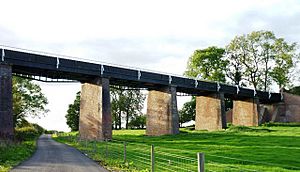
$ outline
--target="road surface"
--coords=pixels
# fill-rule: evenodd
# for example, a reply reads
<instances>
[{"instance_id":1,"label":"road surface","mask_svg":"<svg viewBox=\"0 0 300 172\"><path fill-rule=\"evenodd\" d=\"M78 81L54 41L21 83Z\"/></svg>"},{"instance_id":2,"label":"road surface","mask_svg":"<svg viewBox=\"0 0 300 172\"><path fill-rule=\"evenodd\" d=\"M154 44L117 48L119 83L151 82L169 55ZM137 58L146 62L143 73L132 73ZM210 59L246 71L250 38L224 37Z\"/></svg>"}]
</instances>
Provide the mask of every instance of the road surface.
<instances>
[{"instance_id":1,"label":"road surface","mask_svg":"<svg viewBox=\"0 0 300 172\"><path fill-rule=\"evenodd\" d=\"M38 145L37 150L33 156L29 159L18 166L11 170L11 172L26 172L30 171L47 172L107 172L107 170L98 165L98 164L85 156L76 149L71 147L64 144L59 143L53 140L50 135L42 135L38 141Z\"/></svg>"}]
</instances>

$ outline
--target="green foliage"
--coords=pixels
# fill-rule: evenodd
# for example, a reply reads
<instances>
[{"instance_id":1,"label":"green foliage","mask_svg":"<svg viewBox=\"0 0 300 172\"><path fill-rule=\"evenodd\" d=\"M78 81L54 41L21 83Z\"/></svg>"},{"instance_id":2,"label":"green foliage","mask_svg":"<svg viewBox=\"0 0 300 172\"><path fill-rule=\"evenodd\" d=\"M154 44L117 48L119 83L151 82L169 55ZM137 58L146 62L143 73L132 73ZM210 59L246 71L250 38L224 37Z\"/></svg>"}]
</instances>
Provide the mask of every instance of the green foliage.
<instances>
[{"instance_id":1,"label":"green foliage","mask_svg":"<svg viewBox=\"0 0 300 172\"><path fill-rule=\"evenodd\" d=\"M290 78L289 74L292 68L295 64L295 60L294 62L293 59L297 58L295 51L296 51L296 43L289 44L282 38L277 38L273 32L269 31L255 31L245 35L235 37L226 48L227 56L230 65L227 66L227 76L231 79L233 83L238 84L245 80L244 84L249 83L256 89L268 90L273 81L277 83L281 89L289 84Z\"/></svg>"},{"instance_id":2,"label":"green foliage","mask_svg":"<svg viewBox=\"0 0 300 172\"><path fill-rule=\"evenodd\" d=\"M196 99L194 95L191 99L191 101L184 103L184 104L181 110L179 110L179 122L182 126L183 123L191 121L191 120L195 120L196 110Z\"/></svg>"},{"instance_id":3,"label":"green foliage","mask_svg":"<svg viewBox=\"0 0 300 172\"><path fill-rule=\"evenodd\" d=\"M43 133L48 134L54 134L59 132L56 130L47 130Z\"/></svg>"},{"instance_id":4,"label":"green foliage","mask_svg":"<svg viewBox=\"0 0 300 172\"><path fill-rule=\"evenodd\" d=\"M36 140L44 131L44 129L40 126L36 124L33 124L29 123L25 120L23 121L22 122L22 128L18 127L15 129L15 133L16 141L18 142L8 141L4 141L0 140L0 171L4 172L8 171L13 167L17 165L21 162L29 158L34 152L36 148Z\"/></svg>"},{"instance_id":5,"label":"green foliage","mask_svg":"<svg viewBox=\"0 0 300 172\"><path fill-rule=\"evenodd\" d=\"M3 172L9 171L11 168L17 165L21 162L27 159L35 152L36 146L36 141L31 139L31 140L26 141L19 143L8 143L10 144L1 143L1 140L0 143L0 171Z\"/></svg>"},{"instance_id":6,"label":"green foliage","mask_svg":"<svg viewBox=\"0 0 300 172\"><path fill-rule=\"evenodd\" d=\"M15 137L19 140L23 140L21 141L27 140L31 140L38 137L40 134L37 129L36 129L33 127L25 127L21 128L16 128L15 131Z\"/></svg>"},{"instance_id":7,"label":"green foliage","mask_svg":"<svg viewBox=\"0 0 300 172\"><path fill-rule=\"evenodd\" d=\"M213 81L225 82L225 71L226 65L229 63L225 60L223 60L223 56L225 51L223 48L213 47L208 47L208 48L200 50L196 50L193 54L189 59L187 67L187 71L186 69L185 74L187 76L194 77L198 77L196 76L200 75L202 79Z\"/></svg>"},{"instance_id":8,"label":"green foliage","mask_svg":"<svg viewBox=\"0 0 300 172\"><path fill-rule=\"evenodd\" d=\"M134 117L133 117L129 123L128 125L130 129L143 129L146 125L146 116L144 115L139 115Z\"/></svg>"},{"instance_id":9,"label":"green foliage","mask_svg":"<svg viewBox=\"0 0 300 172\"><path fill-rule=\"evenodd\" d=\"M299 95L300 95L300 86L297 86L290 89L291 90L286 90L287 92L292 94Z\"/></svg>"},{"instance_id":10,"label":"green foliage","mask_svg":"<svg viewBox=\"0 0 300 172\"><path fill-rule=\"evenodd\" d=\"M245 126L234 126L232 125L228 127L227 131L242 132L271 132L271 131L270 129L262 128L253 128Z\"/></svg>"},{"instance_id":11,"label":"green foliage","mask_svg":"<svg viewBox=\"0 0 300 172\"><path fill-rule=\"evenodd\" d=\"M130 121L134 120L131 125L135 127L139 126L144 128L145 124L143 121L142 112L145 96L140 90L129 89L124 87L112 87L110 92L111 96L111 109L114 127L116 129L119 127L120 130L121 128L122 117L126 118L125 119L126 124L126 128L130 127L129 126ZM71 129L71 131L78 131L79 127L80 104L80 92L78 92L74 101L73 104L70 104L66 115L67 123L67 124ZM137 122L141 122L138 125Z\"/></svg>"},{"instance_id":12,"label":"green foliage","mask_svg":"<svg viewBox=\"0 0 300 172\"><path fill-rule=\"evenodd\" d=\"M262 126L271 127L300 127L300 123L295 123L297 122L293 123L286 123L274 122L276 123L271 122L273 123L268 123L262 124Z\"/></svg>"},{"instance_id":13,"label":"green foliage","mask_svg":"<svg viewBox=\"0 0 300 172\"><path fill-rule=\"evenodd\" d=\"M48 112L48 111L45 107L48 103L48 101L44 94L41 91L41 90L40 86L27 79L22 78L18 77L13 77L12 82L13 101L14 125L17 126L28 116L37 117L39 117L44 114Z\"/></svg>"},{"instance_id":14,"label":"green foliage","mask_svg":"<svg viewBox=\"0 0 300 172\"><path fill-rule=\"evenodd\" d=\"M69 104L69 107L67 111L67 114L65 115L67 122L66 122L69 127L70 129L71 127L71 131L78 131L79 129L79 123L80 107L80 92L77 92L76 97L73 103L74 104Z\"/></svg>"},{"instance_id":15,"label":"green foliage","mask_svg":"<svg viewBox=\"0 0 300 172\"><path fill-rule=\"evenodd\" d=\"M111 108L113 119L114 128L117 129L117 128L121 129L122 116L124 116L126 129L130 128L129 127L129 123L130 121L135 119L139 116L141 116L145 98L145 96L140 90L132 89L125 87L120 86L116 86L111 88Z\"/></svg>"}]
</instances>

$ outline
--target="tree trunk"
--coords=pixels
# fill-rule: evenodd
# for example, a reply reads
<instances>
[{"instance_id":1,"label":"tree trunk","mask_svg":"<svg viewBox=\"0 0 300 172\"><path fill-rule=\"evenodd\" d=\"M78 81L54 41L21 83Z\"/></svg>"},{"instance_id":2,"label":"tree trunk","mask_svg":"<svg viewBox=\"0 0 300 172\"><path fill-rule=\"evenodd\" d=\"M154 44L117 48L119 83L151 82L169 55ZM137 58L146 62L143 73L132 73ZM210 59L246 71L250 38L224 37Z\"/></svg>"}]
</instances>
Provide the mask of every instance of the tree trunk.
<instances>
[{"instance_id":1,"label":"tree trunk","mask_svg":"<svg viewBox=\"0 0 300 172\"><path fill-rule=\"evenodd\" d=\"M126 114L126 129L128 129L129 117L129 113L127 109Z\"/></svg>"},{"instance_id":2,"label":"tree trunk","mask_svg":"<svg viewBox=\"0 0 300 172\"><path fill-rule=\"evenodd\" d=\"M119 117L118 115L119 121L118 120L119 123L119 129L121 129L121 110L119 110Z\"/></svg>"},{"instance_id":3,"label":"tree trunk","mask_svg":"<svg viewBox=\"0 0 300 172\"><path fill-rule=\"evenodd\" d=\"M265 73L264 86L264 91L266 92L267 91L267 87L268 73L268 62L265 62Z\"/></svg>"},{"instance_id":4,"label":"tree trunk","mask_svg":"<svg viewBox=\"0 0 300 172\"><path fill-rule=\"evenodd\" d=\"M115 121L114 126L115 124L114 129L117 129L118 126L117 121L117 116L115 117Z\"/></svg>"}]
</instances>

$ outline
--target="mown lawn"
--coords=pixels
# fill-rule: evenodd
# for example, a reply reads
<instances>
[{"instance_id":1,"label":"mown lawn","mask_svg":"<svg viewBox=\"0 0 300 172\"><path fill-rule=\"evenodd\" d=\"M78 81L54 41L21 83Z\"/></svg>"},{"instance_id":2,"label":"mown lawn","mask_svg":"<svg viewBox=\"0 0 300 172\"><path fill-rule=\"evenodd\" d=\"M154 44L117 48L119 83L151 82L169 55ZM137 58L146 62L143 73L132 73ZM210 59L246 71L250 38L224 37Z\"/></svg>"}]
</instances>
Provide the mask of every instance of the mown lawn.
<instances>
[{"instance_id":1,"label":"mown lawn","mask_svg":"<svg viewBox=\"0 0 300 172\"><path fill-rule=\"evenodd\" d=\"M31 139L33 140L24 141L20 143L8 143L0 142L0 172L4 172L8 171L13 167L17 165L21 162L29 158L35 151L36 147L36 143L35 139Z\"/></svg>"},{"instance_id":2,"label":"mown lawn","mask_svg":"<svg viewBox=\"0 0 300 172\"><path fill-rule=\"evenodd\" d=\"M113 138L116 144L112 149L117 151L115 159L119 157L122 159L123 141L128 143L127 152L128 156L132 155L132 162L139 166L143 163L148 164L150 145L155 145L155 151L157 151L157 162L163 165L158 171L166 171L171 170L174 166L178 166L176 170L174 167L173 171L181 171L181 165L176 161L182 161L182 163L190 163L190 165L197 165L189 159L196 159L196 153L201 152L205 153L205 162L207 171L300 171L300 125L284 126L280 126L244 127L232 127L225 131L212 132L202 131L194 131L182 129L180 134L176 135L171 135L156 137L145 136L145 130L121 130L113 131ZM65 137L58 137L57 141L68 143L82 150L87 150L90 143L76 144L73 143ZM101 143L94 143L93 148L97 150L101 149ZM140 158L145 159L144 162L135 162ZM162 163L164 161L169 162L170 167ZM92 156L98 160L102 157ZM113 142L111 142L110 146L113 146ZM190 167L182 167L184 169ZM93 152L93 149L88 150ZM108 164L109 165L117 165L115 164ZM193 166L191 170L195 169Z\"/></svg>"}]
</instances>

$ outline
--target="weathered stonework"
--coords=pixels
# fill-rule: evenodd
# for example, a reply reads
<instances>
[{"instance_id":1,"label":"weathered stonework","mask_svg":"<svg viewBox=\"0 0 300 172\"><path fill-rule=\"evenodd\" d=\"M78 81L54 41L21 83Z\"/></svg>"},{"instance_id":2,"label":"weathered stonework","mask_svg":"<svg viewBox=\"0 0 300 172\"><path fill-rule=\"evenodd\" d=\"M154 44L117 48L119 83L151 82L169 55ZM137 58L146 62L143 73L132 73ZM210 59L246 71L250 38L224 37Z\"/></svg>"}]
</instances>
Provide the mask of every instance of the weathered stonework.
<instances>
[{"instance_id":1,"label":"weathered stonework","mask_svg":"<svg viewBox=\"0 0 300 172\"><path fill-rule=\"evenodd\" d=\"M198 130L206 130L210 131L221 130L222 128L226 128L226 116L225 107L224 96L225 95L221 94L216 93L218 94L213 94L209 96L197 96L196 99L196 108L195 129Z\"/></svg>"},{"instance_id":2,"label":"weathered stonework","mask_svg":"<svg viewBox=\"0 0 300 172\"><path fill-rule=\"evenodd\" d=\"M273 111L270 112L272 115L271 121L274 122L300 122L300 96L295 95L287 93L284 93L283 95L284 101L280 103L276 104L273 105Z\"/></svg>"},{"instance_id":3,"label":"weathered stonework","mask_svg":"<svg viewBox=\"0 0 300 172\"><path fill-rule=\"evenodd\" d=\"M109 81L109 80L105 78L99 78L93 83L86 83L82 84L81 98L80 107L80 113L79 126L80 138L86 140L99 140L112 139L112 121L110 105Z\"/></svg>"},{"instance_id":4,"label":"weathered stonework","mask_svg":"<svg viewBox=\"0 0 300 172\"><path fill-rule=\"evenodd\" d=\"M169 88L165 88L159 91L153 90L149 91L148 97L147 108L146 135L155 136L170 134L178 134L179 132L179 118L177 108L176 89L175 87L171 87Z\"/></svg>"},{"instance_id":5,"label":"weathered stonework","mask_svg":"<svg viewBox=\"0 0 300 172\"><path fill-rule=\"evenodd\" d=\"M258 126L259 117L258 116L258 99L248 99L246 100L234 100L233 103L233 114L232 123L233 125L250 126Z\"/></svg>"},{"instance_id":6,"label":"weathered stonework","mask_svg":"<svg viewBox=\"0 0 300 172\"><path fill-rule=\"evenodd\" d=\"M12 95L12 70L11 66L4 64L0 64L0 138L8 139L12 139L14 134L13 119L13 113L12 106L13 108Z\"/></svg>"}]
</instances>

